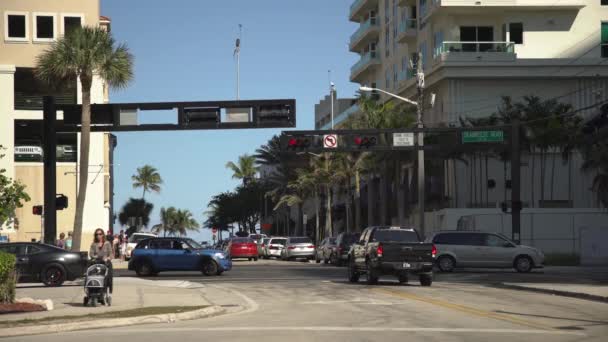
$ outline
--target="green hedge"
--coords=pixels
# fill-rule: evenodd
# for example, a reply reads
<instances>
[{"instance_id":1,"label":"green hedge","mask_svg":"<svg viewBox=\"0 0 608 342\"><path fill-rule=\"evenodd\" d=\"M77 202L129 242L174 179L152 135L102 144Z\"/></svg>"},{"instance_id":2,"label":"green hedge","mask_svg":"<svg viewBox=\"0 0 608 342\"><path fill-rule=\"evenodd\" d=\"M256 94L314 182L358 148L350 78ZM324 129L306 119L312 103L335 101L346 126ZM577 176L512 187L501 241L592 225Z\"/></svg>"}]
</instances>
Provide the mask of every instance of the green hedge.
<instances>
[{"instance_id":1,"label":"green hedge","mask_svg":"<svg viewBox=\"0 0 608 342\"><path fill-rule=\"evenodd\" d=\"M545 256L545 265L550 266L576 266L580 265L580 255L576 254L562 253L547 253Z\"/></svg>"},{"instance_id":2,"label":"green hedge","mask_svg":"<svg viewBox=\"0 0 608 342\"><path fill-rule=\"evenodd\" d=\"M15 294L16 282L17 280L15 267L16 259L14 255L2 252L0 252L0 303L12 303L15 298Z\"/></svg>"}]
</instances>

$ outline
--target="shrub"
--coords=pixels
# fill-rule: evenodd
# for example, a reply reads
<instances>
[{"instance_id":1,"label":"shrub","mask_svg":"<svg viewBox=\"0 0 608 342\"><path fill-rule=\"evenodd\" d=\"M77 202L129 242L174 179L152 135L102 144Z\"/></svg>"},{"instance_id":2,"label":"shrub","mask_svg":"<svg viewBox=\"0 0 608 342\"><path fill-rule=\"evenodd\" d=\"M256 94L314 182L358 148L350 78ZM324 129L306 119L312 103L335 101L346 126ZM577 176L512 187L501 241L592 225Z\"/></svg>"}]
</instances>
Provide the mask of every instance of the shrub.
<instances>
[{"instance_id":1,"label":"shrub","mask_svg":"<svg viewBox=\"0 0 608 342\"><path fill-rule=\"evenodd\" d=\"M576 266L580 265L580 255L576 254L564 253L549 253L545 255L545 265L550 266Z\"/></svg>"},{"instance_id":2,"label":"shrub","mask_svg":"<svg viewBox=\"0 0 608 342\"><path fill-rule=\"evenodd\" d=\"M12 303L15 298L15 291L17 279L15 266L16 260L15 256L11 254L0 252L0 303Z\"/></svg>"}]
</instances>

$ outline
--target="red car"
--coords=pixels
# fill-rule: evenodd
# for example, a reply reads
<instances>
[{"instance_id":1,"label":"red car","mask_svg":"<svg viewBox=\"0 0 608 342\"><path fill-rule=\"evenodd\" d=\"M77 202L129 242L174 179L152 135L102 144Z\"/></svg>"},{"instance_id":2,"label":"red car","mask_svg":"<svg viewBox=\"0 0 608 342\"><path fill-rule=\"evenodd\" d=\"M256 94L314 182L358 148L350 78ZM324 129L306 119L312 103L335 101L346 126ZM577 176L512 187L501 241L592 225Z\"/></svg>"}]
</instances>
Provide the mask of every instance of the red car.
<instances>
[{"instance_id":1,"label":"red car","mask_svg":"<svg viewBox=\"0 0 608 342\"><path fill-rule=\"evenodd\" d=\"M229 249L230 259L241 258L245 258L256 261L258 260L258 255L257 244L250 238L235 238L230 241L228 251Z\"/></svg>"}]
</instances>

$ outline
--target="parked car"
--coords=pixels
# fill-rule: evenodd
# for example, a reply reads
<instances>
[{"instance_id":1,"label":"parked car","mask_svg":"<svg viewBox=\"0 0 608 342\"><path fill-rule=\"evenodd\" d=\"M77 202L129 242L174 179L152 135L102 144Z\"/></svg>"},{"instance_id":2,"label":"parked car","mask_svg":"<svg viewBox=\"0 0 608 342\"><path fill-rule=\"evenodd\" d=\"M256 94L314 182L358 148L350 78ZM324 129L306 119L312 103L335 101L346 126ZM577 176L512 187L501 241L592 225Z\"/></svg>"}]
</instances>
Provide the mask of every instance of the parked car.
<instances>
[{"instance_id":1,"label":"parked car","mask_svg":"<svg viewBox=\"0 0 608 342\"><path fill-rule=\"evenodd\" d=\"M260 244L258 244L258 256L261 258L267 258L266 252L266 247L270 239L271 238L263 238Z\"/></svg>"},{"instance_id":2,"label":"parked car","mask_svg":"<svg viewBox=\"0 0 608 342\"><path fill-rule=\"evenodd\" d=\"M274 238L270 238L269 242L267 243L265 248L266 252L265 251L266 258L276 257L277 258L281 257L282 251L285 247L287 239L288 238L280 237L272 237Z\"/></svg>"},{"instance_id":3,"label":"parked car","mask_svg":"<svg viewBox=\"0 0 608 342\"><path fill-rule=\"evenodd\" d=\"M261 244L262 240L265 238L267 238L267 235L265 234L249 234L249 236L248 237L253 240L256 244Z\"/></svg>"},{"instance_id":4,"label":"parked car","mask_svg":"<svg viewBox=\"0 0 608 342\"><path fill-rule=\"evenodd\" d=\"M322 261L327 264L330 260L331 255L334 253L336 238L332 237L324 238L316 249L315 255L315 259L316 263L320 263Z\"/></svg>"},{"instance_id":5,"label":"parked car","mask_svg":"<svg viewBox=\"0 0 608 342\"><path fill-rule=\"evenodd\" d=\"M400 283L406 283L410 274L418 276L421 286L432 286L432 272L436 250L432 243L421 242L418 234L414 229L402 227L381 227L368 227L363 231L359 241L354 244L349 254L348 277L350 282L357 282L361 274L366 274L368 285L376 284L382 275L392 275L397 277Z\"/></svg>"},{"instance_id":6,"label":"parked car","mask_svg":"<svg viewBox=\"0 0 608 342\"><path fill-rule=\"evenodd\" d=\"M71 252L51 245L36 243L4 243L0 245L0 251L16 255L16 267L20 281L28 280L39 281L43 282L47 286L61 286L65 280L70 281L82 277L87 266L88 256L88 252Z\"/></svg>"},{"instance_id":7,"label":"parked car","mask_svg":"<svg viewBox=\"0 0 608 342\"><path fill-rule=\"evenodd\" d=\"M201 271L205 276L219 275L232 268L232 263L224 252L218 250L206 249L195 241L191 239L181 238L148 238L139 242L132 253L132 257L128 265L128 270L134 270L138 276L148 276L157 274L164 271Z\"/></svg>"},{"instance_id":8,"label":"parked car","mask_svg":"<svg viewBox=\"0 0 608 342\"><path fill-rule=\"evenodd\" d=\"M228 251L229 249L229 255L231 259L240 258L247 258L250 262L251 260L258 261L258 253L257 244L250 238L237 237L232 239L229 244Z\"/></svg>"},{"instance_id":9,"label":"parked car","mask_svg":"<svg viewBox=\"0 0 608 342\"><path fill-rule=\"evenodd\" d=\"M156 234L148 233L133 233L132 235L128 237L127 243L127 247L125 253L125 260L127 260L128 261L131 257L132 252L136 247L139 242L145 239L152 238L156 237L157 235Z\"/></svg>"},{"instance_id":10,"label":"parked car","mask_svg":"<svg viewBox=\"0 0 608 342\"><path fill-rule=\"evenodd\" d=\"M441 271L450 272L456 267L485 268L513 268L519 272L528 272L535 268L543 268L544 254L538 249L532 247L516 244L501 234L469 231L444 231L435 233L429 237L426 241L434 243L437 249L437 255L436 264Z\"/></svg>"},{"instance_id":11,"label":"parked car","mask_svg":"<svg viewBox=\"0 0 608 342\"><path fill-rule=\"evenodd\" d=\"M343 232L338 235L336 239L336 243L334 251L330 257L330 262L337 266L341 266L346 263L351 246L360 238L360 233L347 233Z\"/></svg>"},{"instance_id":12,"label":"parked car","mask_svg":"<svg viewBox=\"0 0 608 342\"><path fill-rule=\"evenodd\" d=\"M308 260L312 260L315 256L315 247L311 239L307 237L288 237L286 243L285 247L282 251L281 258L284 260L290 260L300 258L304 258Z\"/></svg>"}]
</instances>

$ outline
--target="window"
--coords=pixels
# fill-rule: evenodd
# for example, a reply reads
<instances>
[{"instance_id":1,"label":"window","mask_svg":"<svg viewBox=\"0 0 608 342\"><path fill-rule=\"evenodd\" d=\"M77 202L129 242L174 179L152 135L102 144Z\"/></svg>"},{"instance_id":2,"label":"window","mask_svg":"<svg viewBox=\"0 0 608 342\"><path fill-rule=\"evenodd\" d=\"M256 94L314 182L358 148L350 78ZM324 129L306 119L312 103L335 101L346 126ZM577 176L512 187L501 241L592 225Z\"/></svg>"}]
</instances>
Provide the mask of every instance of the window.
<instances>
[{"instance_id":1,"label":"window","mask_svg":"<svg viewBox=\"0 0 608 342\"><path fill-rule=\"evenodd\" d=\"M374 232L372 238L374 242L418 242L420 241L417 233L414 231L395 229L379 229Z\"/></svg>"},{"instance_id":2,"label":"window","mask_svg":"<svg viewBox=\"0 0 608 342\"><path fill-rule=\"evenodd\" d=\"M56 15L49 13L33 13L34 25L33 29L34 35L34 41L45 42L53 41L56 37L55 20Z\"/></svg>"},{"instance_id":3,"label":"window","mask_svg":"<svg viewBox=\"0 0 608 342\"><path fill-rule=\"evenodd\" d=\"M500 237L492 234L487 234L486 237L485 245L489 247L504 247L507 242L507 241Z\"/></svg>"},{"instance_id":4,"label":"window","mask_svg":"<svg viewBox=\"0 0 608 342\"><path fill-rule=\"evenodd\" d=\"M602 22L601 25L601 57L608 58L608 22Z\"/></svg>"},{"instance_id":5,"label":"window","mask_svg":"<svg viewBox=\"0 0 608 342\"><path fill-rule=\"evenodd\" d=\"M299 237L297 238L290 238L289 241L290 244L309 243L312 243L312 241L310 238L304 237Z\"/></svg>"},{"instance_id":6,"label":"window","mask_svg":"<svg viewBox=\"0 0 608 342\"><path fill-rule=\"evenodd\" d=\"M454 245L468 245L481 246L485 244L484 234L476 233L446 233L436 235L433 242L437 244Z\"/></svg>"},{"instance_id":7,"label":"window","mask_svg":"<svg viewBox=\"0 0 608 342\"><path fill-rule=\"evenodd\" d=\"M389 57L390 55L390 27L391 26L387 25L385 27L385 53L386 57Z\"/></svg>"},{"instance_id":8,"label":"window","mask_svg":"<svg viewBox=\"0 0 608 342\"><path fill-rule=\"evenodd\" d=\"M390 88L390 83L391 77L390 68L387 68L385 71L385 88Z\"/></svg>"},{"instance_id":9,"label":"window","mask_svg":"<svg viewBox=\"0 0 608 342\"><path fill-rule=\"evenodd\" d=\"M151 241L150 242L150 249L171 249L171 240L153 240Z\"/></svg>"},{"instance_id":10,"label":"window","mask_svg":"<svg viewBox=\"0 0 608 342\"><path fill-rule=\"evenodd\" d=\"M81 27L84 23L84 16L81 14L62 14L61 27L61 33L65 35L75 28Z\"/></svg>"},{"instance_id":11,"label":"window","mask_svg":"<svg viewBox=\"0 0 608 342\"><path fill-rule=\"evenodd\" d=\"M486 27L482 26L478 27L474 26L460 26L460 42L491 42L494 40L493 33L493 27L490 26ZM492 43L486 44L473 44L462 44L462 51L467 52L482 52L490 50L494 47Z\"/></svg>"},{"instance_id":12,"label":"window","mask_svg":"<svg viewBox=\"0 0 608 342\"><path fill-rule=\"evenodd\" d=\"M31 245L30 244L27 248L27 255L31 255L39 253L42 251L39 247Z\"/></svg>"},{"instance_id":13,"label":"window","mask_svg":"<svg viewBox=\"0 0 608 342\"><path fill-rule=\"evenodd\" d=\"M509 26L509 41L514 43L517 44L523 44L523 23L510 23Z\"/></svg>"},{"instance_id":14,"label":"window","mask_svg":"<svg viewBox=\"0 0 608 342\"><path fill-rule=\"evenodd\" d=\"M26 247L26 245L10 245L6 246L0 246L0 251L11 254L16 255L25 255Z\"/></svg>"},{"instance_id":15,"label":"window","mask_svg":"<svg viewBox=\"0 0 608 342\"><path fill-rule=\"evenodd\" d=\"M443 39L443 35L442 31L438 31L434 33L433 38L433 58L435 58L440 55L442 51Z\"/></svg>"},{"instance_id":16,"label":"window","mask_svg":"<svg viewBox=\"0 0 608 342\"><path fill-rule=\"evenodd\" d=\"M421 61L418 61L422 63L422 68L425 69L426 69L427 63L427 45L425 40L421 45L420 44L419 50L421 54Z\"/></svg>"},{"instance_id":17,"label":"window","mask_svg":"<svg viewBox=\"0 0 608 342\"><path fill-rule=\"evenodd\" d=\"M4 26L5 34L5 40L10 41L27 41L29 37L28 36L28 20L27 13L23 12L5 12L5 28Z\"/></svg>"},{"instance_id":18,"label":"window","mask_svg":"<svg viewBox=\"0 0 608 342\"><path fill-rule=\"evenodd\" d=\"M604 6L608 5L608 0L601 0L601 5Z\"/></svg>"}]
</instances>

